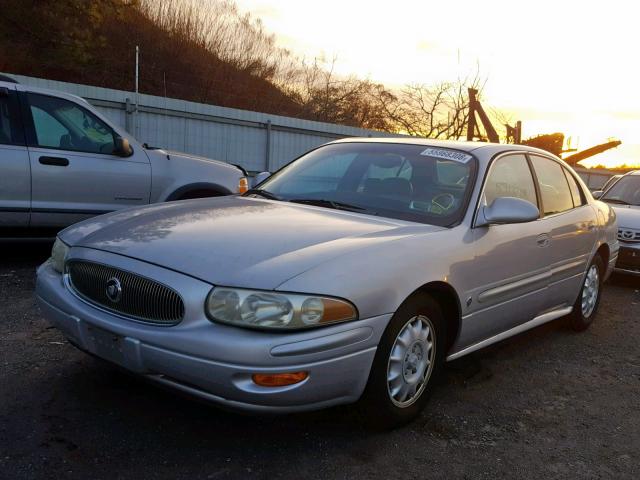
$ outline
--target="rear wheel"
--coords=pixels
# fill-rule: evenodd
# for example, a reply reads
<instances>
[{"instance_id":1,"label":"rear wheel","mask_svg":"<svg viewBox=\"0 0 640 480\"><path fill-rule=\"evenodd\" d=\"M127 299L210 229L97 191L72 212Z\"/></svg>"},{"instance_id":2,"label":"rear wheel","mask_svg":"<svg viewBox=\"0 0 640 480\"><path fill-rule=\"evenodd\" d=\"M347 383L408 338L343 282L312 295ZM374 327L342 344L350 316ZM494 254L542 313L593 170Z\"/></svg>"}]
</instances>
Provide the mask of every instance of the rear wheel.
<instances>
[{"instance_id":1,"label":"rear wheel","mask_svg":"<svg viewBox=\"0 0 640 480\"><path fill-rule=\"evenodd\" d=\"M376 354L362 401L367 423L384 428L391 428L407 423L418 415L426 404L436 378L443 364L445 340L445 325L439 305L429 295L417 295L404 303L395 313L382 338Z\"/></svg>"},{"instance_id":2,"label":"rear wheel","mask_svg":"<svg viewBox=\"0 0 640 480\"><path fill-rule=\"evenodd\" d=\"M569 324L575 331L583 331L588 328L595 318L600 301L605 270L604 264L600 256L596 254L588 269L580 293L574 305L572 313L568 316Z\"/></svg>"}]
</instances>

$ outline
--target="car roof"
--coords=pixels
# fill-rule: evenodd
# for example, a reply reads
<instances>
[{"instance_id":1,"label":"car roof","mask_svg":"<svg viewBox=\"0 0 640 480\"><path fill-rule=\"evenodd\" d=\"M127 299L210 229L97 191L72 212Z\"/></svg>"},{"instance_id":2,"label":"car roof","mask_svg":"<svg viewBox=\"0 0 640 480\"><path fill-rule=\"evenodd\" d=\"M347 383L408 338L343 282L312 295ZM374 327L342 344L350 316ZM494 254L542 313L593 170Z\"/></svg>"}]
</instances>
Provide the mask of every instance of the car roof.
<instances>
[{"instance_id":1,"label":"car roof","mask_svg":"<svg viewBox=\"0 0 640 480\"><path fill-rule=\"evenodd\" d=\"M355 137L346 138L334 141L329 143L386 143L399 144L420 145L454 149L476 154L482 153L483 157L492 157L496 154L508 151L519 151L535 153L556 158L556 156L544 150L524 145L491 143L489 142L467 141L440 140L424 138L403 136L404 137L369 137L365 138Z\"/></svg>"}]
</instances>

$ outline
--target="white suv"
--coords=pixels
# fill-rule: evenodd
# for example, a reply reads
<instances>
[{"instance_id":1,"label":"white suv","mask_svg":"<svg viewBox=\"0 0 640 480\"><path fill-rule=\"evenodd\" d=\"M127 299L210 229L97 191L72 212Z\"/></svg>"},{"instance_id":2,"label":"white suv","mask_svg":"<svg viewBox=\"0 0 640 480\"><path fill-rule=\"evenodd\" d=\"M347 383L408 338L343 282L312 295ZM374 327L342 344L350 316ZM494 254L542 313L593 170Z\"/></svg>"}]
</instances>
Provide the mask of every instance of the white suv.
<instances>
[{"instance_id":1,"label":"white suv","mask_svg":"<svg viewBox=\"0 0 640 480\"><path fill-rule=\"evenodd\" d=\"M247 189L246 172L239 167L218 161L151 148L141 144L123 130L111 123L82 98L60 92L29 87L15 83L7 77L0 77L0 237L21 231L32 232L39 228L60 228L92 216L128 207L164 201L242 193Z\"/></svg>"}]
</instances>

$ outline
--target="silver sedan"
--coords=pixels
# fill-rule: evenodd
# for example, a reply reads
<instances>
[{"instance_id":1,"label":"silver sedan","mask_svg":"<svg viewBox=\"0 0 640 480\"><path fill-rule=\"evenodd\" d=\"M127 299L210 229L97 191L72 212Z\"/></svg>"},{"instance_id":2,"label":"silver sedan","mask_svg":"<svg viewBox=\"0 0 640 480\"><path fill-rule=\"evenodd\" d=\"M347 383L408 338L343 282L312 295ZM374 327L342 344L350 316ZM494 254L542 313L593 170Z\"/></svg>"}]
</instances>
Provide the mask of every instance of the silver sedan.
<instances>
[{"instance_id":1,"label":"silver sedan","mask_svg":"<svg viewBox=\"0 0 640 480\"><path fill-rule=\"evenodd\" d=\"M297 159L242 196L175 202L116 212L74 225L59 234L50 259L38 269L37 294L44 315L77 347L164 385L225 406L255 412L291 412L356 402L378 423L392 427L414 418L424 406L443 363L562 316L578 331L587 328L596 315L603 283L612 270L618 254L615 212L606 204L594 200L585 185L565 163L546 152L522 146L404 139L350 139L326 144Z\"/></svg>"}]
</instances>

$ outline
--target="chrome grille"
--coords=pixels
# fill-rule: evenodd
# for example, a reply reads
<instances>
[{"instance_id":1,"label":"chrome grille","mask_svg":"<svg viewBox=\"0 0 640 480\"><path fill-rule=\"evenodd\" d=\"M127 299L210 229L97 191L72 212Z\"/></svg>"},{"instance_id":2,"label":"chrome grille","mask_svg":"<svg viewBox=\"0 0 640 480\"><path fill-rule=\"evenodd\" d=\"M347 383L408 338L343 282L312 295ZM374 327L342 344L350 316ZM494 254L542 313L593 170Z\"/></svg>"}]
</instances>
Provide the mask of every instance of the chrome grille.
<instances>
[{"instance_id":1,"label":"chrome grille","mask_svg":"<svg viewBox=\"0 0 640 480\"><path fill-rule=\"evenodd\" d=\"M617 235L618 240L626 242L640 242L640 230L631 229L623 228L619 228Z\"/></svg>"},{"instance_id":2,"label":"chrome grille","mask_svg":"<svg viewBox=\"0 0 640 480\"><path fill-rule=\"evenodd\" d=\"M71 288L82 298L88 302L115 313L139 321L160 325L170 326L179 323L184 315L184 304L180 296L172 289L158 282L127 271L92 262L71 260L66 265L66 270ZM119 295L112 294L110 298L107 288L107 284L118 285Z\"/></svg>"}]
</instances>

